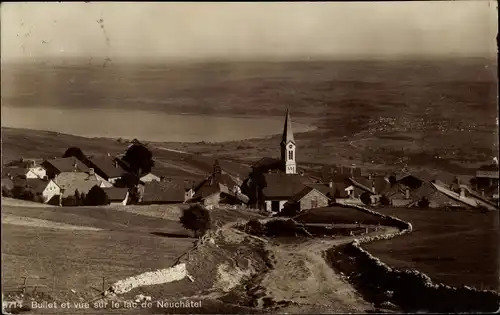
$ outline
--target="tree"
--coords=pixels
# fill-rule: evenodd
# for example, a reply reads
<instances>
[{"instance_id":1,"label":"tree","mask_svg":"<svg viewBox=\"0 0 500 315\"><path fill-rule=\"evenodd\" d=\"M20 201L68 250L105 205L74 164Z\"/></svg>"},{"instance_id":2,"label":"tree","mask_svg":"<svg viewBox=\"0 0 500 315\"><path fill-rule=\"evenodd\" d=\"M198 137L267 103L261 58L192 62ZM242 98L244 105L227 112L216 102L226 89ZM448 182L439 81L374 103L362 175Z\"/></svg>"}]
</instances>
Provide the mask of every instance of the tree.
<instances>
[{"instance_id":1,"label":"tree","mask_svg":"<svg viewBox=\"0 0 500 315\"><path fill-rule=\"evenodd\" d=\"M25 200L30 201L34 201L35 197L35 193L31 190L26 187L22 186L15 186L11 191L13 198Z\"/></svg>"},{"instance_id":2,"label":"tree","mask_svg":"<svg viewBox=\"0 0 500 315\"><path fill-rule=\"evenodd\" d=\"M390 199L385 195L382 195L380 199L380 204L383 206L389 206L391 203Z\"/></svg>"},{"instance_id":3,"label":"tree","mask_svg":"<svg viewBox=\"0 0 500 315\"><path fill-rule=\"evenodd\" d=\"M184 228L194 231L195 237L200 237L204 235L211 227L211 219L210 212L205 208L199 204L195 204L184 210L182 215L180 221Z\"/></svg>"},{"instance_id":4,"label":"tree","mask_svg":"<svg viewBox=\"0 0 500 315\"><path fill-rule=\"evenodd\" d=\"M147 148L143 145L139 144L132 144L127 150L124 157L123 156L123 161L129 164L130 168L130 172L131 172L139 176L151 172L152 167L154 167L154 162L152 152Z\"/></svg>"},{"instance_id":5,"label":"tree","mask_svg":"<svg viewBox=\"0 0 500 315\"><path fill-rule=\"evenodd\" d=\"M87 160L86 159L86 157L81 149L77 147L69 147L65 152L62 157L65 158L70 157L74 157L81 161Z\"/></svg>"},{"instance_id":6,"label":"tree","mask_svg":"<svg viewBox=\"0 0 500 315\"><path fill-rule=\"evenodd\" d=\"M361 194L360 199L365 205L369 205L371 204L371 200L370 195L368 192L363 192L365 193Z\"/></svg>"},{"instance_id":7,"label":"tree","mask_svg":"<svg viewBox=\"0 0 500 315\"><path fill-rule=\"evenodd\" d=\"M12 197L12 196L11 189L10 191L7 187L3 186L2 187L2 196L5 197Z\"/></svg>"},{"instance_id":8,"label":"tree","mask_svg":"<svg viewBox=\"0 0 500 315\"><path fill-rule=\"evenodd\" d=\"M102 188L96 185L90 189L85 198L84 205L89 206L94 206L105 205L109 204L108 196Z\"/></svg>"}]
</instances>

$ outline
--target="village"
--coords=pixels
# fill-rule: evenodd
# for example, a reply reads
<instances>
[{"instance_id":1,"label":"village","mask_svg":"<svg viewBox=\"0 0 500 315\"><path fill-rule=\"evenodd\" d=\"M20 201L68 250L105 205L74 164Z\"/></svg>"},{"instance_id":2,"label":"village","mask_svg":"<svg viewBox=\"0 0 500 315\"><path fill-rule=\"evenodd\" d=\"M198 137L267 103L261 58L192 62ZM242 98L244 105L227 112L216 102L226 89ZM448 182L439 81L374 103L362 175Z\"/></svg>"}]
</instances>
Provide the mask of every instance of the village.
<instances>
[{"instance_id":1,"label":"village","mask_svg":"<svg viewBox=\"0 0 500 315\"><path fill-rule=\"evenodd\" d=\"M363 170L355 166L325 165L319 174L311 174L301 169L296 157L297 146L294 136L290 114L287 109L280 146L281 158L263 157L252 165L249 174L237 174L224 169L218 159L214 160L212 170L201 181L156 173L155 162L148 145L137 140L131 141L122 154L116 155L107 154L87 156L79 148L71 147L60 157L45 160L20 158L2 166L2 196L39 202L59 206L73 206L132 205L199 203L209 209L223 206L254 209L269 215L284 214L293 215L308 209L323 208L334 205L363 205L387 207L469 209L487 211L498 210L498 186L499 176L497 160L478 168L475 176L458 175L445 179L427 173L397 172L382 174L364 174Z\"/></svg>"}]
</instances>

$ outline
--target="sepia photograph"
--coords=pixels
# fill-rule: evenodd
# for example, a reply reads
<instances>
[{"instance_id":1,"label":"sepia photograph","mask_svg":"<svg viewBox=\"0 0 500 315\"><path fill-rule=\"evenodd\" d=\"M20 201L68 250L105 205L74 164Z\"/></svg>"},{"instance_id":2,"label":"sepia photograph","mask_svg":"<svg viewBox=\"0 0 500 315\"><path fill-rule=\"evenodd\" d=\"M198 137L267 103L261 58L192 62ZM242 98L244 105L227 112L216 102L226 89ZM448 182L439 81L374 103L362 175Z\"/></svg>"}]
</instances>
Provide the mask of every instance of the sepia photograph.
<instances>
[{"instance_id":1,"label":"sepia photograph","mask_svg":"<svg viewBox=\"0 0 500 315\"><path fill-rule=\"evenodd\" d=\"M1 208L2 314L337 314L399 313L491 313L500 311L499 127L498 122L498 3L492 0L470 1L193 2L1 2Z\"/></svg>"}]
</instances>

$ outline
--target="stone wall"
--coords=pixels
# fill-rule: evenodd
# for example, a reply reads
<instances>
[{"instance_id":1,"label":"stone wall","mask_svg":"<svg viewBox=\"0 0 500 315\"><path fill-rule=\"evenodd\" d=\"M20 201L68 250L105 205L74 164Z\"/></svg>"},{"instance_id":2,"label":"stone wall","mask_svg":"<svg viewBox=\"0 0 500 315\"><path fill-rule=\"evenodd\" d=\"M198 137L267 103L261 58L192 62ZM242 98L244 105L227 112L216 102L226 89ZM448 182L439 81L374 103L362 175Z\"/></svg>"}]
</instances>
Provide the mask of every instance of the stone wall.
<instances>
[{"instance_id":1,"label":"stone wall","mask_svg":"<svg viewBox=\"0 0 500 315\"><path fill-rule=\"evenodd\" d=\"M412 231L412 225L395 217L384 215L364 207L355 207L360 210L389 219L400 231L394 233L372 237L368 236L358 238L346 247L346 251L356 262L360 279L365 283L371 285L373 289L388 296L387 300L401 307L404 311L415 312L419 311L432 312L497 312L500 308L500 294L494 291L480 290L466 286L458 288L439 283L435 283L425 274L415 270L398 270L392 268L362 248L361 244L381 239L389 239Z\"/></svg>"},{"instance_id":2,"label":"stone wall","mask_svg":"<svg viewBox=\"0 0 500 315\"><path fill-rule=\"evenodd\" d=\"M316 207L327 207L328 205L329 200L328 198L317 191L313 190L310 192L300 200L300 210L311 209L312 207L312 202L315 198L317 200L317 204Z\"/></svg>"}]
</instances>

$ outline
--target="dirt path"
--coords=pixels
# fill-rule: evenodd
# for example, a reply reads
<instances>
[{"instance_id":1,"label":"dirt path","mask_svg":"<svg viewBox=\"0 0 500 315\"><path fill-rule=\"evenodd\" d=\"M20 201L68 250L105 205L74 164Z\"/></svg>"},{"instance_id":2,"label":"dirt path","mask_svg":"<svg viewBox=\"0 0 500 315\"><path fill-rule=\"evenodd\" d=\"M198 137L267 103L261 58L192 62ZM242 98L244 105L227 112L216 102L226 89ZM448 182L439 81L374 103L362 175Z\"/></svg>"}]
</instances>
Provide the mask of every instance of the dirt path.
<instances>
[{"instance_id":1,"label":"dirt path","mask_svg":"<svg viewBox=\"0 0 500 315\"><path fill-rule=\"evenodd\" d=\"M355 237L349 237L340 239L314 239L302 244L284 245L274 245L270 244L268 248L274 255L275 265L273 269L265 275L260 285L265 289L266 296L260 299L259 303L261 307L266 297L276 302L283 301L295 302L290 306L285 307L279 310L286 313L298 312L364 312L374 309L372 305L364 300L355 289L329 266L323 256L326 249L353 241ZM397 228L385 228L371 234L371 235L395 232Z\"/></svg>"},{"instance_id":2,"label":"dirt path","mask_svg":"<svg viewBox=\"0 0 500 315\"><path fill-rule=\"evenodd\" d=\"M101 231L102 229L92 227L84 226L80 226L62 223L41 219L26 217L7 214L1 214L1 221L2 225L5 224L25 226L44 228L65 230L94 231Z\"/></svg>"}]
</instances>

